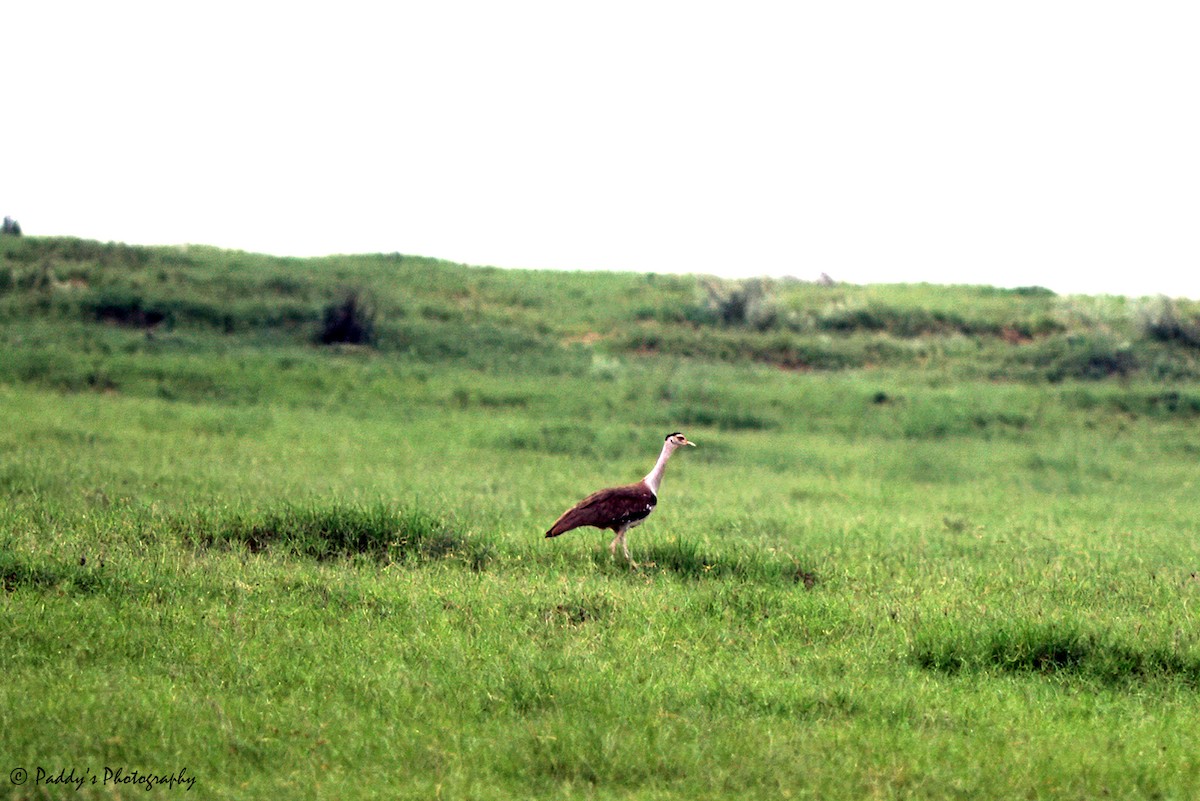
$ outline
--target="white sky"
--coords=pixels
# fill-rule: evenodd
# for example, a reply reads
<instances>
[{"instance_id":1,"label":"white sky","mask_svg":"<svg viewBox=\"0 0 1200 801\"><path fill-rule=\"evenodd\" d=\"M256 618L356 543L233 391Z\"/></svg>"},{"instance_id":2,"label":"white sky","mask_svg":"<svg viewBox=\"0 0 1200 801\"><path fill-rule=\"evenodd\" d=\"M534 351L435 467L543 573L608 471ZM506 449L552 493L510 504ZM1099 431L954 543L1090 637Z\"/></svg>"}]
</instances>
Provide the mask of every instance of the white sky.
<instances>
[{"instance_id":1,"label":"white sky","mask_svg":"<svg viewBox=\"0 0 1200 801\"><path fill-rule=\"evenodd\" d=\"M1200 3L923 0L791 2L360 2L314 3L20 0L0 13L0 212L17 217L26 232L150 244L198 243L284 255L394 251L495 266L833 277L854 282L918 281L1047 286L1061 292L1200 295Z\"/></svg>"}]
</instances>

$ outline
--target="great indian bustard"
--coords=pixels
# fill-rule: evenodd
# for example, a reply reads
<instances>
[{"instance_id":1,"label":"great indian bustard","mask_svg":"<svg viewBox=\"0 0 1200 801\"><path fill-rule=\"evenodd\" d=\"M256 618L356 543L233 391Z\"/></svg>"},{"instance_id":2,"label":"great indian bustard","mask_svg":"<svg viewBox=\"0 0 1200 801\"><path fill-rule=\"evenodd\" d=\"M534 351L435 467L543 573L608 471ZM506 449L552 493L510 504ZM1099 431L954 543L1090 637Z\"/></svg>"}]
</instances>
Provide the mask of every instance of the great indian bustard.
<instances>
[{"instance_id":1,"label":"great indian bustard","mask_svg":"<svg viewBox=\"0 0 1200 801\"><path fill-rule=\"evenodd\" d=\"M676 432L667 436L657 461L652 470L639 482L600 490L589 495L561 515L546 533L546 538L555 537L576 528L588 526L615 531L615 536L609 547L614 559L616 546L620 543L624 556L632 568L638 566L631 558L625 538L626 532L644 521L653 510L657 502L659 489L668 459L676 449L682 446L696 446L681 433Z\"/></svg>"}]
</instances>

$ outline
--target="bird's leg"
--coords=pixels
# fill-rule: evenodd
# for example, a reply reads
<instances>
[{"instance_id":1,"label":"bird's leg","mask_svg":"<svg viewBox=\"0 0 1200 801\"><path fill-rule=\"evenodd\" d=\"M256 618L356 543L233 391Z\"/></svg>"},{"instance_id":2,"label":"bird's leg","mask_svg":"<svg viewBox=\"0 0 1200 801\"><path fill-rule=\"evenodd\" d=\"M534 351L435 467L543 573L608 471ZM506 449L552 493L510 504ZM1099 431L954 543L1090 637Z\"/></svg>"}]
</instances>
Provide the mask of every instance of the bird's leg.
<instances>
[{"instance_id":1,"label":"bird's leg","mask_svg":"<svg viewBox=\"0 0 1200 801\"><path fill-rule=\"evenodd\" d=\"M616 534L611 542L609 547L612 558L616 559L616 547L620 543L624 557L632 568L637 568L638 564L632 560L625 538L628 527L624 527L619 529L615 529Z\"/></svg>"},{"instance_id":2,"label":"bird's leg","mask_svg":"<svg viewBox=\"0 0 1200 801\"><path fill-rule=\"evenodd\" d=\"M625 538L625 530L622 530L619 536L624 556L632 569L637 569L639 566L631 557Z\"/></svg>"}]
</instances>

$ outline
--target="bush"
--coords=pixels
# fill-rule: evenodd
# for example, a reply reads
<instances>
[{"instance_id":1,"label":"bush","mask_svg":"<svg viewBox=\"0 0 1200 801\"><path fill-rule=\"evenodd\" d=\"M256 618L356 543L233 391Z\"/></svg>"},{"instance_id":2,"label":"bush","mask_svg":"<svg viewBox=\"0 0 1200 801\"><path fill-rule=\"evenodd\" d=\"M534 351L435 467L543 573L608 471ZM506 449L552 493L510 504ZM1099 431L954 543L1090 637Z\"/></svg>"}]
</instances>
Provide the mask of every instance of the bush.
<instances>
[{"instance_id":1,"label":"bush","mask_svg":"<svg viewBox=\"0 0 1200 801\"><path fill-rule=\"evenodd\" d=\"M1200 320L1195 315L1187 316L1183 314L1174 300L1165 296L1138 310L1137 324L1141 334L1146 338L1165 343L1176 343L1193 348L1200 348Z\"/></svg>"},{"instance_id":2,"label":"bush","mask_svg":"<svg viewBox=\"0 0 1200 801\"><path fill-rule=\"evenodd\" d=\"M1056 293L1052 290L1044 287L1033 285L1035 286L1024 286L1013 288L1008 290L1000 289L999 291L1022 297L1049 298L1056 297Z\"/></svg>"},{"instance_id":3,"label":"bush","mask_svg":"<svg viewBox=\"0 0 1200 801\"><path fill-rule=\"evenodd\" d=\"M341 300L327 306L324 312L323 323L316 339L322 344L351 344L366 345L375 344L375 321L376 315L373 306L356 291L350 291Z\"/></svg>"},{"instance_id":4,"label":"bush","mask_svg":"<svg viewBox=\"0 0 1200 801\"><path fill-rule=\"evenodd\" d=\"M722 325L750 327L762 331L771 328L777 321L777 310L769 292L769 283L764 279L755 278L737 282L709 281L705 286L707 296L703 305L709 316Z\"/></svg>"}]
</instances>

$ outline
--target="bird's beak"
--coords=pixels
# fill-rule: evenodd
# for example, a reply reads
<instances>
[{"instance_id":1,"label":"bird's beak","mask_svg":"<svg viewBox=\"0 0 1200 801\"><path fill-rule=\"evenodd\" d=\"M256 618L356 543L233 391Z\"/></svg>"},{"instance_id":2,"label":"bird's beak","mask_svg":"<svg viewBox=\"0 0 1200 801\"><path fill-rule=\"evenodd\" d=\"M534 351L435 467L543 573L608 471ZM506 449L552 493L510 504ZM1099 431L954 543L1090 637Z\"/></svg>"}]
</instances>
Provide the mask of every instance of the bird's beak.
<instances>
[{"instance_id":1,"label":"bird's beak","mask_svg":"<svg viewBox=\"0 0 1200 801\"><path fill-rule=\"evenodd\" d=\"M696 443L693 442L685 439L685 443L686 445L695 447Z\"/></svg>"}]
</instances>

